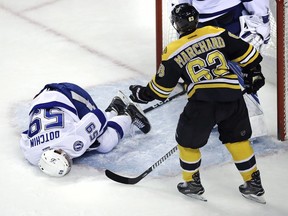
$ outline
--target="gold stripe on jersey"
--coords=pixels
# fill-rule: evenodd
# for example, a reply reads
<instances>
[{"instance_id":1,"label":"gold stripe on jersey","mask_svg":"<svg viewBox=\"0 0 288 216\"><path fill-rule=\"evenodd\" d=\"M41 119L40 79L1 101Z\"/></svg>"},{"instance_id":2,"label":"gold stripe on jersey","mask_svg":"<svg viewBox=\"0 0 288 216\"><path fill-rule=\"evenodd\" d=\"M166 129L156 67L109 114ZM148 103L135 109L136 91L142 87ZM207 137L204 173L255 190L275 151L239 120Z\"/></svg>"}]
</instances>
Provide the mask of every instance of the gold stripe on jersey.
<instances>
[{"instance_id":1,"label":"gold stripe on jersey","mask_svg":"<svg viewBox=\"0 0 288 216\"><path fill-rule=\"evenodd\" d=\"M251 45L249 45L249 47L247 51L241 56L231 61L238 62L241 67L245 67L246 66L252 62L259 56L259 52L257 52L256 48Z\"/></svg>"},{"instance_id":2,"label":"gold stripe on jersey","mask_svg":"<svg viewBox=\"0 0 288 216\"><path fill-rule=\"evenodd\" d=\"M207 83L201 82L197 83L193 85L191 83L188 87L187 92L188 98L190 98L195 94L196 90L201 89L202 89L221 88L238 90L242 88L240 86L238 80L232 80L235 81L230 83L226 82L217 82L217 80L211 80L215 82L205 82Z\"/></svg>"},{"instance_id":3,"label":"gold stripe on jersey","mask_svg":"<svg viewBox=\"0 0 288 216\"><path fill-rule=\"evenodd\" d=\"M254 46L249 45L248 49L247 50L242 56L238 57L232 61L238 62L242 61L247 55L250 55L248 54L252 51L253 47Z\"/></svg>"},{"instance_id":4,"label":"gold stripe on jersey","mask_svg":"<svg viewBox=\"0 0 288 216\"><path fill-rule=\"evenodd\" d=\"M169 94L173 91L174 88L166 88L157 84L155 78L156 78L156 74L149 83L149 87L155 94L161 98L165 99L168 98Z\"/></svg>"},{"instance_id":5,"label":"gold stripe on jersey","mask_svg":"<svg viewBox=\"0 0 288 216\"><path fill-rule=\"evenodd\" d=\"M238 81L238 75L237 75L233 73L234 74L229 74L225 75L225 78L232 79L237 79Z\"/></svg>"}]
</instances>

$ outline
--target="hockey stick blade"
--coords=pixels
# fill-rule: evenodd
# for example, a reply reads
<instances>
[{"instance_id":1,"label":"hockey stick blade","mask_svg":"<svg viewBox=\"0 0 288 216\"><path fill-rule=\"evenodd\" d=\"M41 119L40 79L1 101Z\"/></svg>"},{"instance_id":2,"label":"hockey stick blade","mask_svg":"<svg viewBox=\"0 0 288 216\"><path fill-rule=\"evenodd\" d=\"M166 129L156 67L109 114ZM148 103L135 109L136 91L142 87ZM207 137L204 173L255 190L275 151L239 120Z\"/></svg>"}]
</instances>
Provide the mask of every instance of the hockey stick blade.
<instances>
[{"instance_id":1,"label":"hockey stick blade","mask_svg":"<svg viewBox=\"0 0 288 216\"><path fill-rule=\"evenodd\" d=\"M116 182L124 184L135 184L139 182L140 181L157 167L163 162L177 150L177 146L175 146L167 153L156 162L144 172L140 175L136 177L125 177L117 174L109 170L105 170L105 175L110 179Z\"/></svg>"},{"instance_id":2,"label":"hockey stick blade","mask_svg":"<svg viewBox=\"0 0 288 216\"><path fill-rule=\"evenodd\" d=\"M125 177L117 174L109 170L105 170L105 175L112 180L119 183L126 184L135 184L139 182L141 180L152 171L152 170L151 166L150 168L140 175L136 177L132 178L134 177L129 178L131 177Z\"/></svg>"}]
</instances>

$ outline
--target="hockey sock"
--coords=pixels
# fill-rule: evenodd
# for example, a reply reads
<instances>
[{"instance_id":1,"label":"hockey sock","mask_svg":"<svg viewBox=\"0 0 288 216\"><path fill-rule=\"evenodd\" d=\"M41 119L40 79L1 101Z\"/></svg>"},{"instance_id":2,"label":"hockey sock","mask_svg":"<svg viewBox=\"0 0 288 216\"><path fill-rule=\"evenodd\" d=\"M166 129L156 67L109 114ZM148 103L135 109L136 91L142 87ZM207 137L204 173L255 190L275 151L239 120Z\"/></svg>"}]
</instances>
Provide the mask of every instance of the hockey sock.
<instances>
[{"instance_id":1,"label":"hockey sock","mask_svg":"<svg viewBox=\"0 0 288 216\"><path fill-rule=\"evenodd\" d=\"M182 169L182 176L184 181L188 182L193 180L192 177L193 174L198 171L201 164L201 153L199 149L186 148L179 145L178 145L180 161L180 165Z\"/></svg>"},{"instance_id":2,"label":"hockey sock","mask_svg":"<svg viewBox=\"0 0 288 216\"><path fill-rule=\"evenodd\" d=\"M229 143L225 144L226 147L232 156L233 159L235 164L241 175L244 181L250 181L252 177L251 178L252 173L256 171L257 169L256 161L253 148L248 140L244 141L232 143Z\"/></svg>"}]
</instances>

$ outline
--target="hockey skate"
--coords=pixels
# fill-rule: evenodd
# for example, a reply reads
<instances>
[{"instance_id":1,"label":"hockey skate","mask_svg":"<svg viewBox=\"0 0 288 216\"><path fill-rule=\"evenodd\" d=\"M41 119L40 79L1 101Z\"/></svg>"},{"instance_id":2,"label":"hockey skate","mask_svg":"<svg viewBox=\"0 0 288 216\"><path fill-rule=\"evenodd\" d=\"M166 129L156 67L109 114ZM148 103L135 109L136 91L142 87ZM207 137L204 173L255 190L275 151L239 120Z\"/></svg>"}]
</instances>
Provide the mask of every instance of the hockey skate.
<instances>
[{"instance_id":1,"label":"hockey skate","mask_svg":"<svg viewBox=\"0 0 288 216\"><path fill-rule=\"evenodd\" d=\"M205 192L203 185L202 187L202 185L200 180L200 176L199 172L197 172L192 175L193 181L186 182L182 182L177 185L177 188L179 192L190 197L203 201L207 201L208 200L201 195Z\"/></svg>"},{"instance_id":2,"label":"hockey skate","mask_svg":"<svg viewBox=\"0 0 288 216\"><path fill-rule=\"evenodd\" d=\"M116 112L120 115L126 114L130 116L132 120L132 123L138 128L145 134L149 132L151 128L149 121L142 110L138 105L133 103L123 92L119 90L117 96L114 97L112 101L108 107L105 111L107 112L112 111L112 110Z\"/></svg>"},{"instance_id":3,"label":"hockey skate","mask_svg":"<svg viewBox=\"0 0 288 216\"><path fill-rule=\"evenodd\" d=\"M259 169L252 174L252 179L239 186L239 190L244 197L251 200L259 203L266 204L266 202L263 196L263 195L265 192L263 188L261 182Z\"/></svg>"},{"instance_id":4,"label":"hockey skate","mask_svg":"<svg viewBox=\"0 0 288 216\"><path fill-rule=\"evenodd\" d=\"M141 108L137 105L131 102L130 103L126 108L125 111L128 115L130 115L132 119L132 123L140 130L144 133L146 134L150 131L151 127L151 126L148 119L146 117L144 113Z\"/></svg>"},{"instance_id":5,"label":"hockey skate","mask_svg":"<svg viewBox=\"0 0 288 216\"><path fill-rule=\"evenodd\" d=\"M114 97L109 105L106 109L105 112L109 112L113 111L117 113L117 115L121 115L125 114L125 109L128 104L129 104L129 99L127 102L126 97L120 90L117 95L117 96Z\"/></svg>"}]
</instances>

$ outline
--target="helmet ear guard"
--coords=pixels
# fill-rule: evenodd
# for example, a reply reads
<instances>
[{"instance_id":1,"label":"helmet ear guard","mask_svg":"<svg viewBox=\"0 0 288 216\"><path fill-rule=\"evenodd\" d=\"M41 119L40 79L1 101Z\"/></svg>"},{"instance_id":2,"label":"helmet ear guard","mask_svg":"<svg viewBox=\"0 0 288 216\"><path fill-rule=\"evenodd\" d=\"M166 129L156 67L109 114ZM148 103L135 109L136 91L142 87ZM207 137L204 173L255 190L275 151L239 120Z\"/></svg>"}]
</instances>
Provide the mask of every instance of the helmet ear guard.
<instances>
[{"instance_id":1,"label":"helmet ear guard","mask_svg":"<svg viewBox=\"0 0 288 216\"><path fill-rule=\"evenodd\" d=\"M190 33L196 30L198 24L199 16L199 12L191 5L187 3L183 3L175 6L171 13L171 18L170 16L171 23L172 25L175 29L180 35Z\"/></svg>"},{"instance_id":2,"label":"helmet ear guard","mask_svg":"<svg viewBox=\"0 0 288 216\"><path fill-rule=\"evenodd\" d=\"M54 150L56 149L50 149L48 150L43 152L39 161L38 165L41 171L50 176L57 177L61 177L69 173L71 169L72 163L72 161L69 156L66 152L60 149Z\"/></svg>"}]
</instances>

